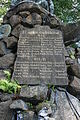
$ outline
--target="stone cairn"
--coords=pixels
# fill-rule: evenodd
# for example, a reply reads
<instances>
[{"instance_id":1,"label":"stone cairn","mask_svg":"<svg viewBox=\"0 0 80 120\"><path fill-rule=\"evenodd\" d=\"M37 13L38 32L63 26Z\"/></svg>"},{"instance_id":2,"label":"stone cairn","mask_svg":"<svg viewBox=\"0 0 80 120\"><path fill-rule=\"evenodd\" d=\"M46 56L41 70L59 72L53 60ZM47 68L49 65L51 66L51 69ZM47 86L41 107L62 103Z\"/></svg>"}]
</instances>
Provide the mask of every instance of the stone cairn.
<instances>
[{"instance_id":1,"label":"stone cairn","mask_svg":"<svg viewBox=\"0 0 80 120\"><path fill-rule=\"evenodd\" d=\"M24 112L24 120L61 120L59 119L68 120L76 120L76 118L71 108L70 107L64 91L64 89L57 89L57 90L53 92L52 89L49 89L48 91L48 86L41 85L43 86L36 86L38 87L32 86L33 87L27 86L23 86L21 91L20 94L21 95L16 95L4 93L5 94L0 93L0 102L1 100L0 107L0 120L11 120L13 115L13 110L9 109L11 108L15 109L16 107L17 109L19 108L22 110L24 110L25 106L23 101L19 100L18 101L15 99L21 99L27 102L28 107L28 111ZM55 16L51 16L48 11L34 3L27 3L23 2L13 8L10 9L6 14L3 19L3 24L9 24L11 27L11 32L8 37L4 37L4 38L0 40L0 78L5 78L4 72L2 71L7 70L8 70L12 73L13 73L14 67L14 63L16 59L17 51L17 46L19 38L20 32L23 30L29 29L29 28L31 29L35 27L35 25L45 26L46 25L50 27L51 29L55 29L55 28L60 30L61 28L61 23L58 18L54 15ZM69 96L72 100L75 99L76 101L74 104L80 113L79 102L76 98L70 95ZM13 100L16 100L16 102L13 102ZM57 97L54 96L58 95L57 96ZM64 92L59 92L62 91ZM53 98L56 98L56 100L55 99ZM50 101L45 101L48 100ZM57 101L57 103L55 102L56 101ZM16 105L17 107L14 106ZM52 94L51 92L52 90Z\"/></svg>"}]
</instances>

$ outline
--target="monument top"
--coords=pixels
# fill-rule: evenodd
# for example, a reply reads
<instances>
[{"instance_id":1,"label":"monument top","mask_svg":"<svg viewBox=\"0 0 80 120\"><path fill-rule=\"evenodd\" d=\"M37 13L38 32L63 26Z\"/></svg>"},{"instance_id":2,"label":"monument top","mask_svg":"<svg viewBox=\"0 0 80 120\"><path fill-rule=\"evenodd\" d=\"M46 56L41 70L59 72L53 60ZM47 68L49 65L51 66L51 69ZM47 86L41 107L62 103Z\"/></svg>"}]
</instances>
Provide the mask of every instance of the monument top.
<instances>
[{"instance_id":1,"label":"monument top","mask_svg":"<svg viewBox=\"0 0 80 120\"><path fill-rule=\"evenodd\" d=\"M13 78L17 79L18 80L20 84L32 84L34 85L43 83L44 84L64 85L67 85L67 75L65 61L64 52L64 48L63 39L61 31L55 30L50 29L48 26L37 26L34 28L25 30L21 32L20 37L18 43L17 57L16 60L14 69Z\"/></svg>"}]
</instances>

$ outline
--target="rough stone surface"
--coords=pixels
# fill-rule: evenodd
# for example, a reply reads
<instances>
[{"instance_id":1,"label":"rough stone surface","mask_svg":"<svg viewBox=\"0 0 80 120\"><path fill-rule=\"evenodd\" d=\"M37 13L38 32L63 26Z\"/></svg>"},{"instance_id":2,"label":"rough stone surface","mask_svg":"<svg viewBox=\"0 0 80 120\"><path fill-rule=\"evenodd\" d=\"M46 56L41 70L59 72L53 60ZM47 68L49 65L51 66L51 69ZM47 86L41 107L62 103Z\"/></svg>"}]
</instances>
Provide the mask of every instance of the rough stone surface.
<instances>
[{"instance_id":1,"label":"rough stone surface","mask_svg":"<svg viewBox=\"0 0 80 120\"><path fill-rule=\"evenodd\" d=\"M10 109L15 109L18 110L16 109L22 110L26 110L24 111L28 110L28 108L24 101L23 101L19 99L18 100L14 100L10 106Z\"/></svg>"},{"instance_id":2,"label":"rough stone surface","mask_svg":"<svg viewBox=\"0 0 80 120\"><path fill-rule=\"evenodd\" d=\"M5 79L5 75L3 71L3 70L0 69L0 79Z\"/></svg>"},{"instance_id":3,"label":"rough stone surface","mask_svg":"<svg viewBox=\"0 0 80 120\"><path fill-rule=\"evenodd\" d=\"M36 111L39 112L42 108L46 107L47 109L47 113L48 115L52 114L51 106L49 102L43 102L39 104L36 106Z\"/></svg>"},{"instance_id":4,"label":"rough stone surface","mask_svg":"<svg viewBox=\"0 0 80 120\"><path fill-rule=\"evenodd\" d=\"M73 75L77 77L80 78L80 64L77 63L70 66L70 69L68 70L70 75ZM69 70L71 70L69 71ZM71 72L70 72L71 71Z\"/></svg>"},{"instance_id":5,"label":"rough stone surface","mask_svg":"<svg viewBox=\"0 0 80 120\"><path fill-rule=\"evenodd\" d=\"M41 25L42 21L41 16L40 15L36 13L34 13L30 14L28 17L27 15L26 22L27 24L38 25L38 24Z\"/></svg>"},{"instance_id":6,"label":"rough stone surface","mask_svg":"<svg viewBox=\"0 0 80 120\"><path fill-rule=\"evenodd\" d=\"M12 65L14 64L15 56L15 55L11 53L6 55L5 55L2 57L0 57L0 69L4 69L8 68Z\"/></svg>"},{"instance_id":7,"label":"rough stone surface","mask_svg":"<svg viewBox=\"0 0 80 120\"><path fill-rule=\"evenodd\" d=\"M42 86L23 86L21 89L20 96L21 96L25 98L29 98L27 99L32 98L38 100L44 100L48 97L47 96L48 87L44 85L40 85Z\"/></svg>"},{"instance_id":8,"label":"rough stone surface","mask_svg":"<svg viewBox=\"0 0 80 120\"><path fill-rule=\"evenodd\" d=\"M0 56L3 56L5 53L4 43L1 41L0 42Z\"/></svg>"},{"instance_id":9,"label":"rough stone surface","mask_svg":"<svg viewBox=\"0 0 80 120\"><path fill-rule=\"evenodd\" d=\"M28 111L24 113L24 120L37 120L33 111Z\"/></svg>"},{"instance_id":10,"label":"rough stone surface","mask_svg":"<svg viewBox=\"0 0 80 120\"><path fill-rule=\"evenodd\" d=\"M31 2L32 3L27 3L25 2L16 6L12 9L10 9L4 17L3 22L6 23L7 23L8 19L10 19L10 17L15 15L19 15L23 18L27 18L25 17L30 16L28 17L29 19L30 21L31 19L32 25L35 24L41 24L42 20L40 20L45 18L46 23L45 21L44 24L47 25L48 25L52 28L57 27L61 27L60 24L61 26L61 22L55 15L51 16L49 12L40 6L36 4ZM11 22L13 23L12 20ZM15 24L15 21L14 22Z\"/></svg>"},{"instance_id":11,"label":"rough stone surface","mask_svg":"<svg viewBox=\"0 0 80 120\"><path fill-rule=\"evenodd\" d=\"M12 37L7 37L2 40L6 43L8 49L9 48L14 48L16 45L18 41L17 42L17 37L16 39L13 35Z\"/></svg>"},{"instance_id":12,"label":"rough stone surface","mask_svg":"<svg viewBox=\"0 0 80 120\"><path fill-rule=\"evenodd\" d=\"M64 53L64 49L62 37L62 33L61 32L57 30L53 30L51 29L47 26L36 26L36 27L32 29L28 29L22 32L20 36L20 38L18 44L17 58L15 64L14 68L13 79L15 79L16 78L19 82L21 84L42 84L40 83L59 85L67 85L67 75L65 62Z\"/></svg>"},{"instance_id":13,"label":"rough stone surface","mask_svg":"<svg viewBox=\"0 0 80 120\"><path fill-rule=\"evenodd\" d=\"M23 25L19 24L12 30L11 34L16 37L19 38L20 33L23 29L24 28Z\"/></svg>"},{"instance_id":14,"label":"rough stone surface","mask_svg":"<svg viewBox=\"0 0 80 120\"><path fill-rule=\"evenodd\" d=\"M80 79L76 77L74 77L74 79L70 85L72 87L75 89L80 91Z\"/></svg>"},{"instance_id":15,"label":"rough stone surface","mask_svg":"<svg viewBox=\"0 0 80 120\"><path fill-rule=\"evenodd\" d=\"M9 101L3 102L0 103L0 120L11 120L12 116L12 112L9 107L9 106L12 102L10 99Z\"/></svg>"},{"instance_id":16,"label":"rough stone surface","mask_svg":"<svg viewBox=\"0 0 80 120\"><path fill-rule=\"evenodd\" d=\"M77 97L79 100L80 98L80 79L76 77L75 76L73 80L72 81L72 83L71 81L67 88L68 92L73 95Z\"/></svg>"},{"instance_id":17,"label":"rough stone surface","mask_svg":"<svg viewBox=\"0 0 80 120\"><path fill-rule=\"evenodd\" d=\"M20 22L21 24L22 17L18 15L14 15L10 17L9 22L12 27L13 27L19 24Z\"/></svg>"},{"instance_id":18,"label":"rough stone surface","mask_svg":"<svg viewBox=\"0 0 80 120\"><path fill-rule=\"evenodd\" d=\"M65 93L61 91L57 91L56 96L56 106L57 104L55 111L53 111L53 118L55 118L55 120L76 120L76 116L74 114L75 110L73 109L72 104L70 108L69 102L67 98ZM77 116L79 120L80 112L80 103L78 99L68 93L67 93L72 103L79 114L79 116ZM72 106L72 110L71 108Z\"/></svg>"},{"instance_id":19,"label":"rough stone surface","mask_svg":"<svg viewBox=\"0 0 80 120\"><path fill-rule=\"evenodd\" d=\"M30 12L28 11L21 11L23 12L19 12L19 15L24 18L25 17L26 18L29 14L30 16Z\"/></svg>"}]
</instances>

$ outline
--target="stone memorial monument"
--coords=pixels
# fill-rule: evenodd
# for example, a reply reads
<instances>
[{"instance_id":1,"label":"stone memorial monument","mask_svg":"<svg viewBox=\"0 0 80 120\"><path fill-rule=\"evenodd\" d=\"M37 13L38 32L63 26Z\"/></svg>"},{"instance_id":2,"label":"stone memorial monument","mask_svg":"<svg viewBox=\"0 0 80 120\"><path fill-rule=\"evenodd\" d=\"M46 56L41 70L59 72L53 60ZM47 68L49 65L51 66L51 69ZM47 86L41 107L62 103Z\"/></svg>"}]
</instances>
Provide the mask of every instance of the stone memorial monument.
<instances>
[{"instance_id":1,"label":"stone memorial monument","mask_svg":"<svg viewBox=\"0 0 80 120\"><path fill-rule=\"evenodd\" d=\"M20 84L30 84L34 85L41 84L46 84L63 85L67 85L67 75L65 62L64 53L64 48L62 34L61 32L57 30L53 30L51 29L47 26L36 26L35 28L29 29L22 31L19 38L18 45L17 56L14 68L13 79L17 79Z\"/></svg>"}]
</instances>

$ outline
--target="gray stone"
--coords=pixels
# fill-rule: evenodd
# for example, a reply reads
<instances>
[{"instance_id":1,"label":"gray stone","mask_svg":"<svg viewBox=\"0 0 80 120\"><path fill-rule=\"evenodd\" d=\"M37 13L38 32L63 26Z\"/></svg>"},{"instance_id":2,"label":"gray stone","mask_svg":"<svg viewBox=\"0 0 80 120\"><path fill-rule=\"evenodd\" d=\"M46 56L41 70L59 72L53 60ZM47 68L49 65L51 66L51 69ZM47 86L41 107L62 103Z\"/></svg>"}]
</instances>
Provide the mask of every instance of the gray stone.
<instances>
[{"instance_id":1,"label":"gray stone","mask_svg":"<svg viewBox=\"0 0 80 120\"><path fill-rule=\"evenodd\" d=\"M25 86L21 87L21 89L20 96L26 98L30 99L31 98L38 100L44 100L48 97L47 96L48 87L44 85L40 85L42 86Z\"/></svg>"},{"instance_id":2,"label":"gray stone","mask_svg":"<svg viewBox=\"0 0 80 120\"><path fill-rule=\"evenodd\" d=\"M22 17L18 15L14 15L10 17L9 22L12 27L14 27L20 23L21 23Z\"/></svg>"},{"instance_id":3,"label":"gray stone","mask_svg":"<svg viewBox=\"0 0 80 120\"><path fill-rule=\"evenodd\" d=\"M25 18L25 22L24 20L23 22L30 25L41 25L42 21L42 19L40 15L36 13L33 13L31 14Z\"/></svg>"},{"instance_id":4,"label":"gray stone","mask_svg":"<svg viewBox=\"0 0 80 120\"><path fill-rule=\"evenodd\" d=\"M1 25L0 28L0 39L1 39L8 36L11 32L11 26L8 24L4 24L6 25Z\"/></svg>"},{"instance_id":5,"label":"gray stone","mask_svg":"<svg viewBox=\"0 0 80 120\"><path fill-rule=\"evenodd\" d=\"M0 79L5 79L6 78L4 73L3 70L0 70Z\"/></svg>"},{"instance_id":6,"label":"gray stone","mask_svg":"<svg viewBox=\"0 0 80 120\"><path fill-rule=\"evenodd\" d=\"M1 40L0 42L0 56L3 56L5 53L4 44Z\"/></svg>"},{"instance_id":7,"label":"gray stone","mask_svg":"<svg viewBox=\"0 0 80 120\"><path fill-rule=\"evenodd\" d=\"M30 16L30 12L28 11L21 11L23 12L19 12L19 14L22 18L26 18L29 14Z\"/></svg>"},{"instance_id":8,"label":"gray stone","mask_svg":"<svg viewBox=\"0 0 80 120\"><path fill-rule=\"evenodd\" d=\"M20 32L24 29L23 25L19 24L12 30L11 34L16 37L19 38Z\"/></svg>"},{"instance_id":9,"label":"gray stone","mask_svg":"<svg viewBox=\"0 0 80 120\"><path fill-rule=\"evenodd\" d=\"M10 53L11 51L8 49L7 49L6 45L3 40L2 40L1 42L0 40L0 56L2 56ZM4 39L6 37L2 38Z\"/></svg>"},{"instance_id":10,"label":"gray stone","mask_svg":"<svg viewBox=\"0 0 80 120\"><path fill-rule=\"evenodd\" d=\"M6 55L5 55L2 57L0 57L0 69L4 69L8 68L14 64L15 56L15 55L11 53Z\"/></svg>"},{"instance_id":11,"label":"gray stone","mask_svg":"<svg viewBox=\"0 0 80 120\"><path fill-rule=\"evenodd\" d=\"M13 113L12 112L9 107L9 106L12 102L10 99L9 101L3 102L0 103L0 120L11 120L12 118Z\"/></svg>"},{"instance_id":12,"label":"gray stone","mask_svg":"<svg viewBox=\"0 0 80 120\"><path fill-rule=\"evenodd\" d=\"M51 105L49 101L45 102L43 102L38 104L36 107L36 111L38 112L44 108L46 107L47 109L47 115L51 115L52 113Z\"/></svg>"},{"instance_id":13,"label":"gray stone","mask_svg":"<svg viewBox=\"0 0 80 120\"><path fill-rule=\"evenodd\" d=\"M24 120L37 120L35 115L33 111L28 111L24 113Z\"/></svg>"},{"instance_id":14,"label":"gray stone","mask_svg":"<svg viewBox=\"0 0 80 120\"><path fill-rule=\"evenodd\" d=\"M23 101L19 99L20 100L14 100L10 106L10 109L20 110L24 110L24 111L28 110L28 108L24 101Z\"/></svg>"},{"instance_id":15,"label":"gray stone","mask_svg":"<svg viewBox=\"0 0 80 120\"><path fill-rule=\"evenodd\" d=\"M78 64L74 64L70 66L71 69L73 73L73 75L79 78L80 78L80 64L76 63Z\"/></svg>"},{"instance_id":16,"label":"gray stone","mask_svg":"<svg viewBox=\"0 0 80 120\"><path fill-rule=\"evenodd\" d=\"M70 81L68 86L67 89L69 93L75 96L79 99L80 99L80 79L76 77L75 76L73 80L68 80Z\"/></svg>"},{"instance_id":17,"label":"gray stone","mask_svg":"<svg viewBox=\"0 0 80 120\"><path fill-rule=\"evenodd\" d=\"M70 84L70 86L79 91L80 91L80 79L76 77L74 77L74 79Z\"/></svg>"},{"instance_id":18,"label":"gray stone","mask_svg":"<svg viewBox=\"0 0 80 120\"><path fill-rule=\"evenodd\" d=\"M16 6L12 9L10 9L4 17L4 20L2 21L6 22L12 15L15 15L21 12L24 12L27 11L25 12L29 11L31 13L35 13L35 12L40 15L41 15L42 19L45 18L43 19L47 18L48 19L48 23L45 24L48 25L53 28L56 27L62 27L60 25L63 23L61 22L60 21L55 15L51 16L50 14L51 13L45 10L45 9L38 5L34 3L30 2L28 3L24 3L20 4L17 6ZM27 16L26 14L23 14L23 15L20 16L24 17L22 16L24 15L25 19Z\"/></svg>"},{"instance_id":19,"label":"gray stone","mask_svg":"<svg viewBox=\"0 0 80 120\"><path fill-rule=\"evenodd\" d=\"M56 98L56 106L57 104L55 112L53 110L53 118L55 118L55 120L76 120L76 118L75 113L77 116L79 120L80 117L79 117L80 115L80 103L78 99L71 95L67 92L68 98L69 96L70 101L68 101L67 97L65 93L66 92L61 92L66 90L63 89L59 89L63 91L58 91L57 89ZM79 116L78 116L73 107L72 104L73 104L75 108L79 115Z\"/></svg>"},{"instance_id":20,"label":"gray stone","mask_svg":"<svg viewBox=\"0 0 80 120\"><path fill-rule=\"evenodd\" d=\"M67 75L65 62L64 51L63 41L62 37L62 33L61 32L57 30L53 30L51 29L47 26L36 26L35 28L29 29L26 30L21 32L20 37L18 43L17 57L16 60L14 68L13 79L17 79L18 80L20 84L42 84L40 83L46 84L63 85L67 85Z\"/></svg>"},{"instance_id":21,"label":"gray stone","mask_svg":"<svg viewBox=\"0 0 80 120\"><path fill-rule=\"evenodd\" d=\"M16 39L13 35L12 37L9 37L3 38L3 40L6 44L8 49L9 48L14 48L16 45L18 41L17 38Z\"/></svg>"}]
</instances>

